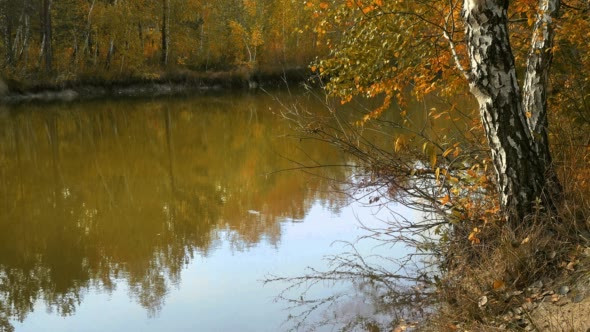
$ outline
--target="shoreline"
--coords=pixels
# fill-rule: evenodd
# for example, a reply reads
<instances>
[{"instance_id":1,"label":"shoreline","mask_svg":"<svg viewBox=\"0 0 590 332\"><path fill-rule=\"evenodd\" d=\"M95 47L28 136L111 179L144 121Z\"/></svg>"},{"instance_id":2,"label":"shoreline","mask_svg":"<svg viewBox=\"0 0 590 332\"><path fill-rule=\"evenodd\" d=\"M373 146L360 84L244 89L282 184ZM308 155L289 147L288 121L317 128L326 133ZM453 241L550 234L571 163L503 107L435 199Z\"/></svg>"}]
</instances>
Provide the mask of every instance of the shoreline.
<instances>
[{"instance_id":1,"label":"shoreline","mask_svg":"<svg viewBox=\"0 0 590 332\"><path fill-rule=\"evenodd\" d=\"M150 79L138 77L132 77L125 79L108 80L100 78L78 79L56 83L43 83L27 85L19 82L11 82L7 85L0 79L0 105L12 105L33 102L69 102L105 98L126 98L157 97L178 95L192 92L203 93L211 91L252 90L269 86L275 87L285 84L304 82L310 78L311 74L307 68L291 68L280 71L268 72L257 72L250 75L239 72L189 72L177 74L165 74L158 78Z\"/></svg>"}]
</instances>

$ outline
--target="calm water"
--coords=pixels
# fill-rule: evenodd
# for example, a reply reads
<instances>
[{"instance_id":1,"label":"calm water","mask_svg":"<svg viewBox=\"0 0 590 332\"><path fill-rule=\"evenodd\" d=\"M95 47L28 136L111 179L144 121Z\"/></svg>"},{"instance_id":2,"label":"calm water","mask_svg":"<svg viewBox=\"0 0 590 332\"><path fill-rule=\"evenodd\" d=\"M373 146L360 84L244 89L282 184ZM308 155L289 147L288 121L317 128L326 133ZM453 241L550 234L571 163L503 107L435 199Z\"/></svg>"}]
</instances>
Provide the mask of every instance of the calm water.
<instances>
[{"instance_id":1,"label":"calm water","mask_svg":"<svg viewBox=\"0 0 590 332\"><path fill-rule=\"evenodd\" d=\"M273 99L263 94L249 95L243 94L154 100L126 100L44 105L25 105L0 111L0 331L13 326L16 331L271 331L287 329L282 323L289 313L283 304L272 300L285 285L276 284L264 285L260 281L270 274L297 275L307 266L324 267L323 255L342 251L341 245L330 246L334 240L353 240L362 233L355 220L360 219L369 225L380 223L369 208L348 202L344 196L336 194L332 182L296 171L272 173L279 170L296 166L293 162L339 164L347 162L346 157L329 147L314 142L291 139L289 124L275 114L279 107ZM361 301L340 309L350 315L372 309ZM321 170L321 175L337 179L349 176L343 168ZM301 97L300 103L313 112L320 110L320 104ZM314 292L323 296L337 290L329 285L324 285ZM368 243L360 248L371 254L375 249ZM400 211L411 219L412 212Z\"/></svg>"}]
</instances>

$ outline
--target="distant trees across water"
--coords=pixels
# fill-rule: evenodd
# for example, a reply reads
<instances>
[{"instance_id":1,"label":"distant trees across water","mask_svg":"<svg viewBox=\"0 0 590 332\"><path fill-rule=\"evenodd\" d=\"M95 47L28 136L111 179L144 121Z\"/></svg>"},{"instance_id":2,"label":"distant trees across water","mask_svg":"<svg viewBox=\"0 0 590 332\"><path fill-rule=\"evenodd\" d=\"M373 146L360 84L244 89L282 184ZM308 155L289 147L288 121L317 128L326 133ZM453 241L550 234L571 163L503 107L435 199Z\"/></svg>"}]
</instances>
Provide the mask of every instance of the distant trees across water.
<instances>
[{"instance_id":1,"label":"distant trees across water","mask_svg":"<svg viewBox=\"0 0 590 332\"><path fill-rule=\"evenodd\" d=\"M280 68L305 66L317 55L325 51L326 45L313 30L314 12L300 1L291 0L105 0L1 0L0 5L0 24L2 37L0 41L0 67L4 76L16 79L45 77L59 80L67 80L82 77L118 78L131 76L153 78L164 72L188 70L195 71L219 71L238 70L248 72L260 70L276 70Z\"/></svg>"}]
</instances>

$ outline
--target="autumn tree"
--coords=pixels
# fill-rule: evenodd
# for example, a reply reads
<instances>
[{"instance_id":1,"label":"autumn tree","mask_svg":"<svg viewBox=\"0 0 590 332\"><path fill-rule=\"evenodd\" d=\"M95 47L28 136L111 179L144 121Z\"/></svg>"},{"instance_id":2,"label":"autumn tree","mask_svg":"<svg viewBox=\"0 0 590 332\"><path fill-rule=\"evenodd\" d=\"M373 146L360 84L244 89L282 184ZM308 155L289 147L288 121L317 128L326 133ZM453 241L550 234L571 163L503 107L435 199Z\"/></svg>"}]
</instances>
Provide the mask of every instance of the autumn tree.
<instances>
[{"instance_id":1,"label":"autumn tree","mask_svg":"<svg viewBox=\"0 0 590 332\"><path fill-rule=\"evenodd\" d=\"M504 0L431 1L426 3L412 1L350 0L345 2L335 1L308 1L306 6L314 8L317 17L316 32L326 37L332 55L317 64L322 76L328 78L328 89L346 102L355 95L374 96L385 95L384 105L366 116L365 121L380 116L392 100L403 101L408 82L412 83L414 96L420 98L435 91L442 96L452 97L462 90L469 91L479 105L480 117L490 150L501 208L507 218L515 222L520 221L538 205L551 210L560 200L561 188L553 167L549 146L547 109L550 69L555 48L556 23L560 21L560 0L523 1L517 4ZM525 56L522 63L515 62L514 51ZM521 82L518 77L519 73L525 73Z\"/></svg>"},{"instance_id":2,"label":"autumn tree","mask_svg":"<svg viewBox=\"0 0 590 332\"><path fill-rule=\"evenodd\" d=\"M236 49L236 62L243 63L250 68L254 68L257 64L259 47L264 44L265 16L267 12L265 2L261 1L244 0L237 10L235 17L229 21L229 25L231 32L231 37L235 45L239 45Z\"/></svg>"}]
</instances>

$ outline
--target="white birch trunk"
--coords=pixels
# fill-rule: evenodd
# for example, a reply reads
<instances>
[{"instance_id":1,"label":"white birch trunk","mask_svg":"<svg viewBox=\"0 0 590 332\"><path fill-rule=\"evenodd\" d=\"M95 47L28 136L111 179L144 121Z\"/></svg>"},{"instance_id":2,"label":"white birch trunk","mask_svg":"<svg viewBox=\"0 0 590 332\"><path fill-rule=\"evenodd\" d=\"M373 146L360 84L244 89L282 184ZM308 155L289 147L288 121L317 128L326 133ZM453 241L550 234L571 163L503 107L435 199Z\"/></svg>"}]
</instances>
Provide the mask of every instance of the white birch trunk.
<instances>
[{"instance_id":1,"label":"white birch trunk","mask_svg":"<svg viewBox=\"0 0 590 332\"><path fill-rule=\"evenodd\" d=\"M539 10L534 27L530 53L527 62L527 67L523 87L523 102L528 121L528 125L533 137L535 149L543 165L548 181L548 191L555 195L560 193L561 189L552 165L552 160L549 148L547 106L547 92L549 81L549 72L553 56L553 41L555 33L555 25L554 20L558 18L561 0L539 0Z\"/></svg>"},{"instance_id":2,"label":"white birch trunk","mask_svg":"<svg viewBox=\"0 0 590 332\"><path fill-rule=\"evenodd\" d=\"M509 0L464 0L463 17L466 28L466 39L471 68L467 74L471 90L479 103L481 116L496 172L498 190L502 207L509 219L516 222L521 220L532 211L534 203L539 200L545 203L549 200L544 193L546 182L544 161L539 155L523 104L523 98L517 81L515 64L509 40L507 11ZM525 89L525 94L532 93Z\"/></svg>"}]
</instances>

